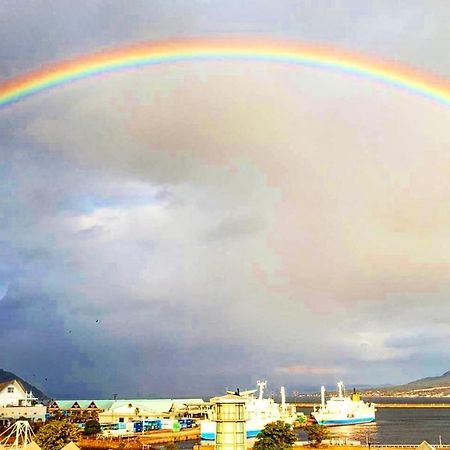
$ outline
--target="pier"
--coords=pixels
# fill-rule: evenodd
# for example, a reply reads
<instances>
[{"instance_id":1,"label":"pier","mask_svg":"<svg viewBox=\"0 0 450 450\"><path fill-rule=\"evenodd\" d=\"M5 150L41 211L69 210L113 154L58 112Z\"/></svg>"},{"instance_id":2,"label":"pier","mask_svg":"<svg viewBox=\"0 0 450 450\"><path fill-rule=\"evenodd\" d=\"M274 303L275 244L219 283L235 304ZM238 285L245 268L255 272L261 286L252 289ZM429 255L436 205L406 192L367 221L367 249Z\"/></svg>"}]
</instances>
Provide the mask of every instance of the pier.
<instances>
[{"instance_id":1,"label":"pier","mask_svg":"<svg viewBox=\"0 0 450 450\"><path fill-rule=\"evenodd\" d=\"M156 445L170 443L175 443L190 440L200 440L200 429L197 427L195 428L183 430L176 432L169 430L162 430L143 433L130 433L126 435L109 437L85 438L80 439L77 444L81 449L99 450L112 449L110 450L122 449L125 443L127 449L134 450L142 449L143 450L148 450Z\"/></svg>"}]
</instances>

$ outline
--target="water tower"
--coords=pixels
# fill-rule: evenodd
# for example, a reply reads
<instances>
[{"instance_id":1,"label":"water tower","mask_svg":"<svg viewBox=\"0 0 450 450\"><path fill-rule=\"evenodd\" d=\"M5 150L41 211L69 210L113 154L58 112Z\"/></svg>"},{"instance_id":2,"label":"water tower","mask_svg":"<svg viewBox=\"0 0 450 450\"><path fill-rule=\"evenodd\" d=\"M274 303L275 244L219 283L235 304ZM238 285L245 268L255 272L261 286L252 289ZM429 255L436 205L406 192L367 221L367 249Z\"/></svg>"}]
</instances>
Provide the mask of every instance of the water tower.
<instances>
[{"instance_id":1,"label":"water tower","mask_svg":"<svg viewBox=\"0 0 450 450\"><path fill-rule=\"evenodd\" d=\"M234 394L230 394L212 399L216 423L216 429L215 446L216 450L246 450L246 402L241 396Z\"/></svg>"}]
</instances>

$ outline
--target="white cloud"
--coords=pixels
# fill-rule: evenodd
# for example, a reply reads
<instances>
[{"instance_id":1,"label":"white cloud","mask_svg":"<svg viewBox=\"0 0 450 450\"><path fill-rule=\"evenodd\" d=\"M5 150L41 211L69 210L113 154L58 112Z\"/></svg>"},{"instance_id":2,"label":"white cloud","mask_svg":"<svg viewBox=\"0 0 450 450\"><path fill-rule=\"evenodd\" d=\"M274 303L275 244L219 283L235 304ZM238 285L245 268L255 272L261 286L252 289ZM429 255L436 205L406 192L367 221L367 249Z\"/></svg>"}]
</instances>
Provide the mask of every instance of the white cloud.
<instances>
[{"instance_id":1,"label":"white cloud","mask_svg":"<svg viewBox=\"0 0 450 450\"><path fill-rule=\"evenodd\" d=\"M5 161L11 176L3 186L2 207L7 213L2 239L10 244L6 256L17 274L13 282L35 288L52 299L65 322L84 330L70 338L83 350L89 337L106 355L109 348L136 350L133 361L143 374L150 372L155 383L174 371L198 380L194 365L200 363L210 378L222 381L229 361L239 366L247 379L263 371L277 379L298 374L315 381L341 372L359 382L409 381L403 370L415 364L410 360L430 349L428 328L433 327L433 338L447 340L449 265L448 186L449 110L406 92L342 74L259 63L207 64L200 62L89 79L33 98L17 107L18 123L7 136L24 150L10 150L18 158ZM398 39L383 43L384 53L394 55L399 47L409 54L402 37L405 20L383 21L385 33ZM101 378L103 361L91 356L88 362L75 363L74 379L92 373ZM384 15L379 11L370 19L370 31L359 41L373 44ZM327 34L351 41L353 32L342 25ZM93 314L101 319L101 329L93 332L85 318ZM207 366L206 356L213 358L215 352L222 356L215 369ZM359 31L368 21L351 10ZM313 11L301 7L297 17L316 17ZM425 338L411 345L410 328ZM184 365L166 359L171 350ZM326 11L324 23L333 22L334 12ZM41 154L26 156L29 148L40 148ZM145 384L144 376L136 374L135 384ZM412 24L418 20L414 11L407 15ZM194 354L192 364L182 358ZM276 14L285 14L281 5Z\"/></svg>"}]
</instances>

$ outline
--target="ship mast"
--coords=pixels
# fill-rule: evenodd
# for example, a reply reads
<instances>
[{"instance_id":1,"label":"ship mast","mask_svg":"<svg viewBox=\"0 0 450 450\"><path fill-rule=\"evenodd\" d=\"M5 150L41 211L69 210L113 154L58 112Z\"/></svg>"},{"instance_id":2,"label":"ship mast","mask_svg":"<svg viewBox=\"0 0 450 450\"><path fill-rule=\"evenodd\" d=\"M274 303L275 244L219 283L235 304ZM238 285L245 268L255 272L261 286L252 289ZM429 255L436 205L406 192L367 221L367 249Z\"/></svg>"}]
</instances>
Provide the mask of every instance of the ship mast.
<instances>
[{"instance_id":1,"label":"ship mast","mask_svg":"<svg viewBox=\"0 0 450 450\"><path fill-rule=\"evenodd\" d=\"M267 381L262 381L258 380L257 383L258 388L259 386L259 400L262 400L263 398L264 388L266 387L267 383Z\"/></svg>"},{"instance_id":2,"label":"ship mast","mask_svg":"<svg viewBox=\"0 0 450 450\"><path fill-rule=\"evenodd\" d=\"M286 412L286 397L285 388L286 387L282 386L280 391L281 397L281 410L284 415Z\"/></svg>"},{"instance_id":3,"label":"ship mast","mask_svg":"<svg viewBox=\"0 0 450 450\"><path fill-rule=\"evenodd\" d=\"M345 384L341 381L337 383L338 391L338 397L342 399L345 394L344 385Z\"/></svg>"},{"instance_id":4,"label":"ship mast","mask_svg":"<svg viewBox=\"0 0 450 450\"><path fill-rule=\"evenodd\" d=\"M323 410L325 407L325 386L321 386L321 406Z\"/></svg>"}]
</instances>

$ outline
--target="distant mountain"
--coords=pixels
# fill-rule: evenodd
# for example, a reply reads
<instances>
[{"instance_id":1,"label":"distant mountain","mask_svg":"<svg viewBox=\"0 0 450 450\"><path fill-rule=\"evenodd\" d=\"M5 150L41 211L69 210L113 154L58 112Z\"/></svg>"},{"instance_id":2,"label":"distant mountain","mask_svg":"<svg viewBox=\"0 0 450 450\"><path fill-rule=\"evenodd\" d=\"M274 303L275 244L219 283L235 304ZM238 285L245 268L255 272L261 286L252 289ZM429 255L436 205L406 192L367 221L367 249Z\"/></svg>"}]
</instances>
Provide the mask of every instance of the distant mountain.
<instances>
[{"instance_id":1,"label":"distant mountain","mask_svg":"<svg viewBox=\"0 0 450 450\"><path fill-rule=\"evenodd\" d=\"M405 387L409 389L414 389L415 388L419 389L437 387L450 387L450 371L446 371L443 375L434 377L428 377L420 379L398 387Z\"/></svg>"},{"instance_id":2,"label":"distant mountain","mask_svg":"<svg viewBox=\"0 0 450 450\"><path fill-rule=\"evenodd\" d=\"M3 382L15 379L21 382L25 387L28 391L32 391L35 397L39 398L40 399L47 399L48 397L41 391L37 388L13 373L0 369L0 383Z\"/></svg>"},{"instance_id":3,"label":"distant mountain","mask_svg":"<svg viewBox=\"0 0 450 450\"><path fill-rule=\"evenodd\" d=\"M359 384L349 384L346 391L355 388L365 396L372 396L376 397L380 396L409 397L450 397L450 370L439 376L422 378L402 385L391 385L389 384L374 386ZM311 387L310 386L296 387L290 386L288 390L290 398L309 397L320 395L317 386ZM327 393L331 394L336 390L336 386L326 386Z\"/></svg>"},{"instance_id":4,"label":"distant mountain","mask_svg":"<svg viewBox=\"0 0 450 450\"><path fill-rule=\"evenodd\" d=\"M390 396L390 395L399 396L434 397L446 397L450 396L450 371L446 371L443 375L439 376L422 378L402 385L382 387L378 388L373 387L364 391L365 394Z\"/></svg>"}]
</instances>

